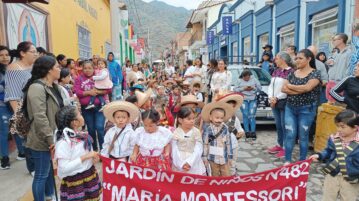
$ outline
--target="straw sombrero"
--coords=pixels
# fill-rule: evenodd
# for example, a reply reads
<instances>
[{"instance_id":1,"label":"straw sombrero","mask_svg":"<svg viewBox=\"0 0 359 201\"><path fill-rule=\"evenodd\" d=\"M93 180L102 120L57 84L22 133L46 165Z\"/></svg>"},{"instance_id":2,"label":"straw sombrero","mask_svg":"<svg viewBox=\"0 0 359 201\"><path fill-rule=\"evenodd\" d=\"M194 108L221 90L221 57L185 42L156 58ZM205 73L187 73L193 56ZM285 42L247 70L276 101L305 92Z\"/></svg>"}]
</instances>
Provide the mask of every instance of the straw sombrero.
<instances>
[{"instance_id":1,"label":"straw sombrero","mask_svg":"<svg viewBox=\"0 0 359 201\"><path fill-rule=\"evenodd\" d=\"M182 82L182 85L186 85L190 86L190 85L189 81L186 80Z\"/></svg>"},{"instance_id":2,"label":"straw sombrero","mask_svg":"<svg viewBox=\"0 0 359 201\"><path fill-rule=\"evenodd\" d=\"M221 102L213 102L205 105L202 110L201 115L202 118L204 122L209 122L210 120L210 113L215 109L219 108L224 110L225 112L224 122L227 122L233 116L235 111L234 111L232 106L229 104L219 101Z\"/></svg>"},{"instance_id":3,"label":"straw sombrero","mask_svg":"<svg viewBox=\"0 0 359 201\"><path fill-rule=\"evenodd\" d=\"M200 81L193 81L192 85L191 83L191 87L192 89L195 84L199 84L200 85L200 89L202 89L203 85Z\"/></svg>"},{"instance_id":4,"label":"straw sombrero","mask_svg":"<svg viewBox=\"0 0 359 201\"><path fill-rule=\"evenodd\" d=\"M235 108L233 109L238 110L240 108L243 102L243 95L242 95L239 93L230 93L228 94L227 94L218 98L216 101L221 102L223 102L227 103L229 101L235 101Z\"/></svg>"},{"instance_id":5,"label":"straw sombrero","mask_svg":"<svg viewBox=\"0 0 359 201\"><path fill-rule=\"evenodd\" d=\"M163 85L166 86L170 83L174 84L172 85L177 85L177 82L172 79L169 79L165 81L164 80Z\"/></svg>"},{"instance_id":6,"label":"straw sombrero","mask_svg":"<svg viewBox=\"0 0 359 201\"><path fill-rule=\"evenodd\" d=\"M196 96L192 95L188 95L181 97L181 99L180 106L182 106L186 104L193 103L199 106L199 107L203 107L203 105L204 103L200 101L198 101Z\"/></svg>"},{"instance_id":7,"label":"straw sombrero","mask_svg":"<svg viewBox=\"0 0 359 201\"><path fill-rule=\"evenodd\" d=\"M144 92L136 91L135 94L137 98L138 102L138 107L140 107L145 104L148 99L150 99L150 98L152 94L152 89L149 89Z\"/></svg>"},{"instance_id":8,"label":"straw sombrero","mask_svg":"<svg viewBox=\"0 0 359 201\"><path fill-rule=\"evenodd\" d=\"M132 122L136 120L139 116L140 115L139 110L134 104L126 101L113 101L115 102L108 103L104 108L103 113L106 118L107 119L112 122L114 122L114 118L113 116L115 112L120 110L128 112L128 113L130 116L130 122Z\"/></svg>"},{"instance_id":9,"label":"straw sombrero","mask_svg":"<svg viewBox=\"0 0 359 201\"><path fill-rule=\"evenodd\" d=\"M156 83L158 83L158 81L156 80L149 80L148 83L149 88L150 87Z\"/></svg>"}]
</instances>

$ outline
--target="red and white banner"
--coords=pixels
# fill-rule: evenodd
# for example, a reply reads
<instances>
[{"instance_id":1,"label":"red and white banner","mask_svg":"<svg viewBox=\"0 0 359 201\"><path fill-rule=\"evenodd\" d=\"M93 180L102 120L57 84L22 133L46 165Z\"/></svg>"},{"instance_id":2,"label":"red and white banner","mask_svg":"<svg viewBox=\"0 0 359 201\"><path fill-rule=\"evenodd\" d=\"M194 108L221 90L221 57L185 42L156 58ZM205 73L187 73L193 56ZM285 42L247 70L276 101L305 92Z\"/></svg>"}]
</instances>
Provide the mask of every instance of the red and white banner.
<instances>
[{"instance_id":1,"label":"red and white banner","mask_svg":"<svg viewBox=\"0 0 359 201\"><path fill-rule=\"evenodd\" d=\"M168 171L158 171L148 168L141 167L122 162L116 161L106 158L102 158L103 170L103 200L106 201L248 201L277 201L281 200L285 201L292 200L302 201L306 200L306 188L309 172L310 164L309 160L296 163L267 171L253 174L228 177L211 177L194 175Z\"/></svg>"}]
</instances>

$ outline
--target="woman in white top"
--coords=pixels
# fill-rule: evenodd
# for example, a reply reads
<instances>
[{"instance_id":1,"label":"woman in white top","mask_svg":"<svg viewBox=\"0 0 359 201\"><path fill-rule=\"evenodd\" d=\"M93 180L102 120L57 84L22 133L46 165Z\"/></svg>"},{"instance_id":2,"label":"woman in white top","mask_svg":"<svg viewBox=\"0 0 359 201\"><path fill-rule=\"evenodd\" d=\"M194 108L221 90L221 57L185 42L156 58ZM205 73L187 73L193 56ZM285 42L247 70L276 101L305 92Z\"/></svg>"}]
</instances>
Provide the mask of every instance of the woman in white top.
<instances>
[{"instance_id":1,"label":"woman in white top","mask_svg":"<svg viewBox=\"0 0 359 201\"><path fill-rule=\"evenodd\" d=\"M291 58L289 54L285 52L279 52L275 58L275 62L278 68L273 72L270 84L268 90L269 101L275 118L277 133L277 143L279 144L274 146L268 149L268 152L272 154L276 154L276 157L283 158L285 154L283 147L285 137L284 114L285 107L286 103L287 94L283 93L281 90L290 72L294 70L290 67L293 66L291 62Z\"/></svg>"},{"instance_id":2,"label":"woman in white top","mask_svg":"<svg viewBox=\"0 0 359 201\"><path fill-rule=\"evenodd\" d=\"M127 74L126 79L127 84L130 88L132 86L131 84L135 85L136 84L137 84L139 79L142 79L145 83L146 79L144 75L140 70L139 72L138 64L133 64L132 67L132 71Z\"/></svg>"},{"instance_id":3,"label":"woman in white top","mask_svg":"<svg viewBox=\"0 0 359 201\"><path fill-rule=\"evenodd\" d=\"M170 143L172 139L172 132L168 129L164 127L158 126L160 119L160 115L155 109L151 109L142 113L142 119L144 126L136 129L136 144L133 152L130 159L136 165L157 169L164 170L171 170L170 153L171 148Z\"/></svg>"},{"instance_id":4,"label":"woman in white top","mask_svg":"<svg viewBox=\"0 0 359 201\"><path fill-rule=\"evenodd\" d=\"M184 77L185 77L187 81L191 82L193 81L197 81L203 83L204 86L205 81L205 77L207 68L206 67L202 65L202 62L200 58L197 58L195 61L195 66L190 66L186 71Z\"/></svg>"},{"instance_id":5,"label":"woman in white top","mask_svg":"<svg viewBox=\"0 0 359 201\"><path fill-rule=\"evenodd\" d=\"M191 108L187 107L182 107L177 115L177 129L174 131L172 143L172 149L173 169L177 171L182 172L201 175L205 175L206 169L203 162L201 157L203 153L203 145L201 133L198 129L194 127L195 117L195 113Z\"/></svg>"},{"instance_id":6,"label":"woman in white top","mask_svg":"<svg viewBox=\"0 0 359 201\"><path fill-rule=\"evenodd\" d=\"M224 94L230 90L232 80L232 76L231 72L226 69L227 64L226 63L223 59L219 59L221 60L218 60L218 71L214 72L213 76L212 77L210 85L213 96L214 97L219 94Z\"/></svg>"},{"instance_id":7,"label":"woman in white top","mask_svg":"<svg viewBox=\"0 0 359 201\"><path fill-rule=\"evenodd\" d=\"M94 165L99 161L99 156L97 152L93 151L92 144L92 139L88 134L79 130L84 124L84 120L80 112L73 106L64 106L56 115L58 131L56 135L57 141L55 147L55 159L58 165L58 175L62 180L60 188L61 201L76 199L74 200L83 200L87 199L96 200L100 200L101 190L102 189L98 174Z\"/></svg>"}]
</instances>

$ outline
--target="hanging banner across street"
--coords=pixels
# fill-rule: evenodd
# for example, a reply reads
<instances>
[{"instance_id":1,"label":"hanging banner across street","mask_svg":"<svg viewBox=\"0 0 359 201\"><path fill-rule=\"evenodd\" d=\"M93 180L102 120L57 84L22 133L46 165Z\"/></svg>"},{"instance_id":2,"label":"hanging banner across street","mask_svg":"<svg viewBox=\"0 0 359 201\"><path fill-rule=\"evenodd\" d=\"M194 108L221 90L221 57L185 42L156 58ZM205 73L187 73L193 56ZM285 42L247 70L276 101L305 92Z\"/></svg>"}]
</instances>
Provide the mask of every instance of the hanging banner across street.
<instances>
[{"instance_id":1,"label":"hanging banner across street","mask_svg":"<svg viewBox=\"0 0 359 201\"><path fill-rule=\"evenodd\" d=\"M306 197L306 189L310 165L310 160L299 162L286 166L258 173L246 175L227 177L211 177L181 173L177 172L155 170L148 168L131 165L131 164L113 160L106 158L102 158L103 172L103 197L105 201L130 201L128 200L144 201L212 201L216 200L229 201L280 200L286 200L303 201Z\"/></svg>"}]
</instances>

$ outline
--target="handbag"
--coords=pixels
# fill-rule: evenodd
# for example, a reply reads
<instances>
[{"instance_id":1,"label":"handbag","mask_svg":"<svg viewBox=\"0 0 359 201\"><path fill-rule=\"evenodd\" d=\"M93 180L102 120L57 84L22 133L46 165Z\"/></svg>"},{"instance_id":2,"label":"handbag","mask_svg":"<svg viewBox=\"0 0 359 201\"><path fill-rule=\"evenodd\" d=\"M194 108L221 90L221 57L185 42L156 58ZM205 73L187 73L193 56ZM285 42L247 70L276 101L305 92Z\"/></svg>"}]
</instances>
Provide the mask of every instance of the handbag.
<instances>
[{"instance_id":1,"label":"handbag","mask_svg":"<svg viewBox=\"0 0 359 201\"><path fill-rule=\"evenodd\" d=\"M277 101L275 105L275 108L278 109L280 109L281 110L285 108L286 104L286 99L281 99L277 100Z\"/></svg>"},{"instance_id":2,"label":"handbag","mask_svg":"<svg viewBox=\"0 0 359 201\"><path fill-rule=\"evenodd\" d=\"M26 99L22 99L24 100L18 101L17 108L12 117L10 118L9 123L9 132L12 134L16 134L23 138L26 138L30 130L31 126L31 124L34 119L29 119L27 115L25 110L26 104ZM43 85L46 96L46 103L50 95L46 92L45 88L45 84L39 81L35 81L34 83L37 83ZM27 91L24 95L26 97L27 95ZM47 103L46 106L47 107ZM46 109L47 112L47 108Z\"/></svg>"}]
</instances>

